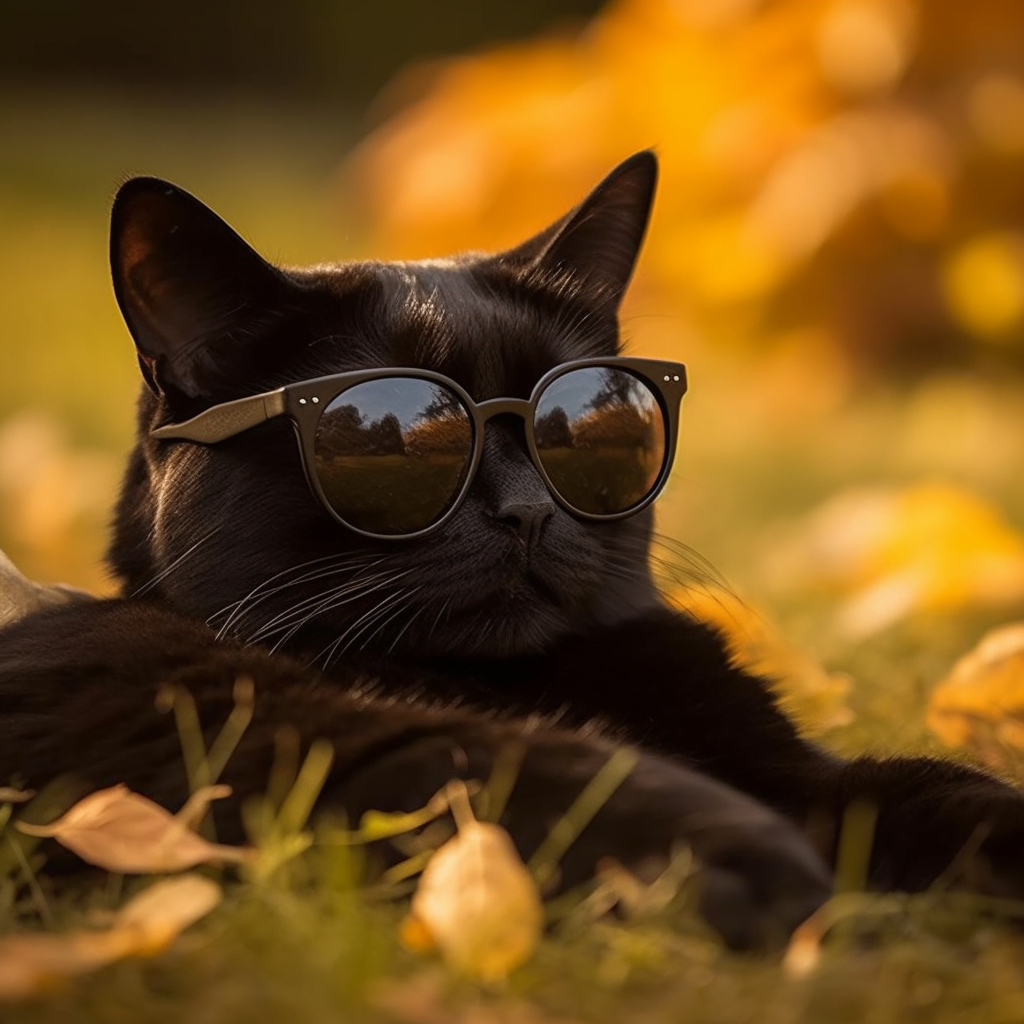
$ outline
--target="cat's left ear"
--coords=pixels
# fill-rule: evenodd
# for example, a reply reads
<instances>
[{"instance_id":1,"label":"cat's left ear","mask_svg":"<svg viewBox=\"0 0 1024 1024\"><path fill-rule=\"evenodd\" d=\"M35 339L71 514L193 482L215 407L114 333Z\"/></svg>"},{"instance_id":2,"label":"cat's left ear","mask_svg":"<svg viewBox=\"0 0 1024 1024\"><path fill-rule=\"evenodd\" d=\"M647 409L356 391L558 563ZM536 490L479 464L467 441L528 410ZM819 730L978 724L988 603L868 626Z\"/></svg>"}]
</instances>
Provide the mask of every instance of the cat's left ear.
<instances>
[{"instance_id":1,"label":"cat's left ear","mask_svg":"<svg viewBox=\"0 0 1024 1024\"><path fill-rule=\"evenodd\" d=\"M657 181L658 165L655 153L647 150L634 154L618 166L570 213L525 243L501 255L498 259L555 276L568 275L593 294L595 298L617 308L628 285L645 235Z\"/></svg>"},{"instance_id":2,"label":"cat's left ear","mask_svg":"<svg viewBox=\"0 0 1024 1024\"><path fill-rule=\"evenodd\" d=\"M183 189L157 178L133 177L119 189L112 208L110 251L114 293L136 346L142 372L151 390L173 400L180 396L191 398L207 394L218 376L218 368L249 358L288 297L285 279L211 210Z\"/></svg>"}]
</instances>

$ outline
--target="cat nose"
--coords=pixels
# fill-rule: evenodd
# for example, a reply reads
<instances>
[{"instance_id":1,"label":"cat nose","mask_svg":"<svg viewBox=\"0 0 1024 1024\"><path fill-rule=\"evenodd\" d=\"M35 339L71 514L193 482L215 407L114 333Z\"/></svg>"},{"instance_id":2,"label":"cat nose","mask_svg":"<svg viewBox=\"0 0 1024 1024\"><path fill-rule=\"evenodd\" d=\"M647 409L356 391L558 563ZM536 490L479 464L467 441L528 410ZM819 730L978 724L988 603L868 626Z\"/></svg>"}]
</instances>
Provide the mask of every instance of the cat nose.
<instances>
[{"instance_id":1,"label":"cat nose","mask_svg":"<svg viewBox=\"0 0 1024 1024\"><path fill-rule=\"evenodd\" d=\"M535 503L506 503L497 510L495 517L498 521L508 526L516 532L528 550L532 549L539 539L543 525L554 513L555 507L549 500Z\"/></svg>"}]
</instances>

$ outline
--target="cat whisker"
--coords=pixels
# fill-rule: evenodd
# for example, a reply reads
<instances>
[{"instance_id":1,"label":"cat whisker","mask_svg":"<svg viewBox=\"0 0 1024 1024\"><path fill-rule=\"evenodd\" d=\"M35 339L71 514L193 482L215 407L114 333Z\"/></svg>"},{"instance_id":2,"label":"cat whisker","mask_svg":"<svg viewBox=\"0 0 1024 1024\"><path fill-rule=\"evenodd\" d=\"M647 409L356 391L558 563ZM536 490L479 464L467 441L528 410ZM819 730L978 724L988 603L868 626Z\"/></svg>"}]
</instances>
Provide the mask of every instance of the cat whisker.
<instances>
[{"instance_id":1,"label":"cat whisker","mask_svg":"<svg viewBox=\"0 0 1024 1024\"><path fill-rule=\"evenodd\" d=\"M298 603L277 617L279 621L272 628L263 627L249 637L247 643L263 642L278 634L283 634L272 649L277 650L309 622L322 613L355 601L390 582L383 574L377 574L369 579L342 585Z\"/></svg>"},{"instance_id":2,"label":"cat whisker","mask_svg":"<svg viewBox=\"0 0 1024 1024\"><path fill-rule=\"evenodd\" d=\"M386 587L391 586L414 570L410 569L382 580L371 587L345 588L327 595L308 613L283 634L271 648L272 653L277 651L311 620L324 612L367 596ZM342 591L350 596L341 597ZM354 589L355 593L350 593L350 589ZM360 619L353 625L358 625Z\"/></svg>"},{"instance_id":3,"label":"cat whisker","mask_svg":"<svg viewBox=\"0 0 1024 1024\"><path fill-rule=\"evenodd\" d=\"M446 612L450 614L453 599L450 595L442 604L431 627L430 634L436 633L439 627L442 617Z\"/></svg>"},{"instance_id":4,"label":"cat whisker","mask_svg":"<svg viewBox=\"0 0 1024 1024\"><path fill-rule=\"evenodd\" d=\"M376 573L368 577L364 575L369 569L374 568L378 562L358 567L353 578L325 593L321 591L289 606L263 623L249 638L251 642L277 631L277 627L288 624L289 620L309 606L361 587L381 579L387 573ZM350 566L339 567L308 574L286 585L281 585L272 592L277 593L290 587L337 575L348 570ZM255 606L246 611L245 618L252 617Z\"/></svg>"},{"instance_id":5,"label":"cat whisker","mask_svg":"<svg viewBox=\"0 0 1024 1024\"><path fill-rule=\"evenodd\" d=\"M215 527L165 567L146 583L141 586L130 595L133 598L141 597L161 582L187 559L204 543L219 532L220 527Z\"/></svg>"},{"instance_id":6,"label":"cat whisker","mask_svg":"<svg viewBox=\"0 0 1024 1024\"><path fill-rule=\"evenodd\" d=\"M689 574L703 583L713 584L722 589L731 591L730 585L720 570L704 556L688 545L674 538L654 531L651 536L651 544L661 546L670 556L670 563L684 567ZM659 558L652 551L651 559Z\"/></svg>"},{"instance_id":7,"label":"cat whisker","mask_svg":"<svg viewBox=\"0 0 1024 1024\"><path fill-rule=\"evenodd\" d=\"M254 588L243 597L232 602L213 613L206 619L207 625L212 627L222 617L227 616L228 621L224 623L223 629L229 628L232 624L232 620L246 605L250 600L259 595L263 588L292 573L301 571L313 565L331 561L339 557L335 555L330 555L306 561L296 566L291 566L258 583Z\"/></svg>"},{"instance_id":8,"label":"cat whisker","mask_svg":"<svg viewBox=\"0 0 1024 1024\"><path fill-rule=\"evenodd\" d=\"M715 579L711 578L670 561L662 560L655 557L648 562L652 577L663 587L676 587L686 589L696 589L710 591L730 589Z\"/></svg>"},{"instance_id":9,"label":"cat whisker","mask_svg":"<svg viewBox=\"0 0 1024 1024\"><path fill-rule=\"evenodd\" d=\"M351 633L347 642L338 651L339 655L344 653L356 640L360 635L364 635L364 643L359 647L363 648L368 639L372 637L378 628L382 628L407 606L415 592L422 588L417 587L412 593L403 588L397 594L383 600L373 609L350 627L347 633ZM384 613L390 610L391 614L383 619ZM367 633L373 627L371 633Z\"/></svg>"},{"instance_id":10,"label":"cat whisker","mask_svg":"<svg viewBox=\"0 0 1024 1024\"><path fill-rule=\"evenodd\" d=\"M236 627L241 627L245 618L249 617L260 603L288 588L354 568L367 569L374 556L366 555L341 557L333 555L323 558L313 559L282 571L263 581L241 599L215 613L206 621L212 626L223 614L231 612L217 633L220 640ZM291 574L300 573L319 563L322 567L314 572L305 574L272 587L273 583ZM384 558L377 557L373 565L379 564ZM324 568L324 562L332 563Z\"/></svg>"},{"instance_id":11,"label":"cat whisker","mask_svg":"<svg viewBox=\"0 0 1024 1024\"><path fill-rule=\"evenodd\" d=\"M396 601L400 600L408 594L408 590L402 589L397 593L384 598L351 624L330 644L313 659L313 665L323 657L325 670L337 654L343 653L363 630L371 625L377 616L393 607ZM339 648L344 642L344 647ZM416 590L422 589L417 586Z\"/></svg>"},{"instance_id":12,"label":"cat whisker","mask_svg":"<svg viewBox=\"0 0 1024 1024\"><path fill-rule=\"evenodd\" d=\"M426 605L421 604L417 610L410 616L406 623L394 638L388 649L389 654L393 653L402 637L409 629L412 624L421 613L426 609Z\"/></svg>"},{"instance_id":13,"label":"cat whisker","mask_svg":"<svg viewBox=\"0 0 1024 1024\"><path fill-rule=\"evenodd\" d=\"M372 555L367 554L354 557L333 555L309 560L281 571L262 581L242 598L231 603L209 617L208 621L211 625L227 613L229 617L226 626L234 625L231 620L236 619L251 607L266 597L306 579L306 576L299 576L288 581L287 577L303 572L314 566L323 566L322 571L329 572L364 564L372 559ZM282 579L286 580L275 587L271 585Z\"/></svg>"},{"instance_id":14,"label":"cat whisker","mask_svg":"<svg viewBox=\"0 0 1024 1024\"><path fill-rule=\"evenodd\" d=\"M349 580L291 604L247 635L246 643L250 644L262 642L278 634L288 631L298 623L299 627L329 605L335 606L357 598L369 585L385 578L386 574L380 573L367 579L356 581ZM343 597L346 601L338 601ZM347 595L353 595L350 599Z\"/></svg>"},{"instance_id":15,"label":"cat whisker","mask_svg":"<svg viewBox=\"0 0 1024 1024\"><path fill-rule=\"evenodd\" d=\"M359 646L359 650L365 650L375 638L382 635L389 624L409 609L417 590L422 588L416 588L407 594L406 600L400 602L390 615L379 621L369 632L365 632L362 641ZM407 626L418 614L422 607L414 611L407 621ZM368 623L360 632L363 632L372 624ZM347 648L355 640L355 636L345 647ZM389 648L389 652L394 648Z\"/></svg>"}]
</instances>

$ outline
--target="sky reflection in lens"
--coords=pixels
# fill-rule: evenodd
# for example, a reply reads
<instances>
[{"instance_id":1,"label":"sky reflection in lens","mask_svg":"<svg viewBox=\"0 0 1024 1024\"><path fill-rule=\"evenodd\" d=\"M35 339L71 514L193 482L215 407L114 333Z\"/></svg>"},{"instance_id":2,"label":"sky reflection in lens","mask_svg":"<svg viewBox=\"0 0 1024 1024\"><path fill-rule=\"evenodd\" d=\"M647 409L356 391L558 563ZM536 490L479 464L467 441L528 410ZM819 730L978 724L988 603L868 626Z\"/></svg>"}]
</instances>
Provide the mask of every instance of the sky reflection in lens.
<instances>
[{"instance_id":1,"label":"sky reflection in lens","mask_svg":"<svg viewBox=\"0 0 1024 1024\"><path fill-rule=\"evenodd\" d=\"M665 422L656 397L641 379L625 371L608 367L588 367L568 372L555 379L543 392L535 412L534 433L540 459L553 486L571 506L589 514L616 514L636 506L652 491L661 473L665 455Z\"/></svg>"},{"instance_id":2,"label":"sky reflection in lens","mask_svg":"<svg viewBox=\"0 0 1024 1024\"><path fill-rule=\"evenodd\" d=\"M317 428L314 448L317 475L327 500L342 519L359 529L382 534L412 533L429 526L445 512L459 488L470 458L472 443L471 418L457 395L440 384L422 379L393 377L363 382L344 391L325 408Z\"/></svg>"}]
</instances>

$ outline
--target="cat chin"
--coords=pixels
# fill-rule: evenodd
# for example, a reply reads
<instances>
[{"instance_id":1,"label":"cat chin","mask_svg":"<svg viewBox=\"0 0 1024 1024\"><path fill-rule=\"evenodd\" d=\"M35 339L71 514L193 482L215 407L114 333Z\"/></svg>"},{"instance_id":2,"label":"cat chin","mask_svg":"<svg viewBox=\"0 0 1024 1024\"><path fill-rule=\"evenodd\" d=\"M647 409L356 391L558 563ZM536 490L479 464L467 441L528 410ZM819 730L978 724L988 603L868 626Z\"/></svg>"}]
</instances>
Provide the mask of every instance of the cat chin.
<instances>
[{"instance_id":1,"label":"cat chin","mask_svg":"<svg viewBox=\"0 0 1024 1024\"><path fill-rule=\"evenodd\" d=\"M563 611L546 603L530 602L501 602L497 600L473 610L463 610L439 628L414 636L411 629L397 653L426 658L465 659L508 658L542 653L579 627Z\"/></svg>"}]
</instances>

